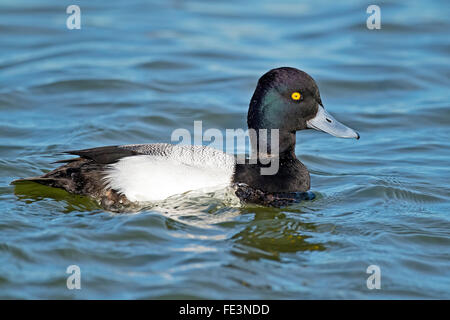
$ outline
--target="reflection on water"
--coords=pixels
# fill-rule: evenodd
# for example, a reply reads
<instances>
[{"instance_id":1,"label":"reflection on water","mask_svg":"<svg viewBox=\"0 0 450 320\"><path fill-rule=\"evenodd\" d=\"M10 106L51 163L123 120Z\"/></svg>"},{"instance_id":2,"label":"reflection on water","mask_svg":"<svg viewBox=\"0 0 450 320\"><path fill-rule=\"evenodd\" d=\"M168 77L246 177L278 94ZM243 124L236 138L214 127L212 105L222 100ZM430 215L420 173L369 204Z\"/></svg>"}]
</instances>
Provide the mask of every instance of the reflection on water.
<instances>
[{"instance_id":1,"label":"reflection on water","mask_svg":"<svg viewBox=\"0 0 450 320\"><path fill-rule=\"evenodd\" d=\"M231 238L234 243L232 253L248 259L257 259L262 258L280 260L279 255L283 253L312 250L326 250L322 243L311 243L311 236L305 235L303 231L316 232L315 224L303 222L296 217L302 214L301 210L290 209L290 214L283 213L280 209L249 205L242 206L230 187L207 193L199 191L188 192L182 195L177 195L160 202L141 206L122 214L130 214L148 210L160 213L180 223L203 228L213 228L218 225L222 226L228 224L228 228L234 224L233 219L239 215L248 214L254 216L246 221L246 227L235 234ZM101 208L95 201L83 196L72 195L60 189L52 188L34 183L21 183L15 186L15 194L18 199L28 204L45 199L52 199L58 201L62 213L67 213L79 211L95 211ZM204 246L194 246L183 249L196 252L206 250ZM171 224L167 224L169 229ZM295 212L295 216L291 214Z\"/></svg>"},{"instance_id":2,"label":"reflection on water","mask_svg":"<svg viewBox=\"0 0 450 320\"><path fill-rule=\"evenodd\" d=\"M238 256L248 259L258 259L262 258L280 260L280 256L284 253L294 253L300 251L306 251L325 250L325 246L320 243L314 243L312 237L304 233L314 232L316 229L315 224L302 222L298 217L290 217L284 213L277 210L272 211L265 208L253 211L255 211L253 220L242 230L231 238L236 242L232 252ZM301 212L296 213L301 215Z\"/></svg>"},{"instance_id":3,"label":"reflection on water","mask_svg":"<svg viewBox=\"0 0 450 320\"><path fill-rule=\"evenodd\" d=\"M450 298L449 215L449 73L448 1L385 2L381 4L381 30L366 29L366 1L340 3L322 0L311 3L295 1L201 1L122 1L104 4L78 0L82 13L82 30L66 30L66 4L49 1L5 1L0 4L0 202L0 298L291 298ZM248 205L242 207L227 189L181 194L123 215L106 212L92 200L35 184L10 185L12 179L38 175L55 167L51 162L61 159L61 151L101 146L136 143L170 142L170 134L177 128L191 129L195 120L203 120L203 128L231 129L246 128L246 111L258 77L270 68L289 65L305 70L317 80L325 106L336 118L361 133L360 141L347 141L309 130L298 133L296 153L311 172L311 185L317 199L277 209ZM82 290L76 292L65 289L67 265L78 264L83 273ZM368 290L366 268L372 264L381 266L382 290Z\"/></svg>"},{"instance_id":4,"label":"reflection on water","mask_svg":"<svg viewBox=\"0 0 450 320\"><path fill-rule=\"evenodd\" d=\"M52 199L57 201L62 213L68 213L76 211L91 211L101 209L101 207L93 200L87 197L71 194L61 189L48 187L35 183L20 183L14 186L14 193L18 200L22 201L26 204L30 204L47 199Z\"/></svg>"}]
</instances>

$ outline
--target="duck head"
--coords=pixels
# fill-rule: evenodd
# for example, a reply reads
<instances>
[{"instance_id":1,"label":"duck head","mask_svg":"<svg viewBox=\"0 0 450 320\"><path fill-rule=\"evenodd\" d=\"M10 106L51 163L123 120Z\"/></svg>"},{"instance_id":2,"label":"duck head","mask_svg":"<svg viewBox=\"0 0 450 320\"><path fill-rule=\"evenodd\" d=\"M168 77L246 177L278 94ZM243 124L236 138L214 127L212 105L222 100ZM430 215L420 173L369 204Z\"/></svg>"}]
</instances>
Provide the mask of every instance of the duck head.
<instances>
[{"instance_id":1,"label":"duck head","mask_svg":"<svg viewBox=\"0 0 450 320\"><path fill-rule=\"evenodd\" d=\"M314 129L325 132L337 137L359 139L359 134L355 131L339 122L325 110L322 103L318 87L313 78L303 71L294 68L286 67L272 69L260 78L250 103L247 121L249 129L254 129L258 132L259 129L279 129L279 153L288 152L293 153L295 148L295 133L300 130L309 129Z\"/></svg>"}]
</instances>

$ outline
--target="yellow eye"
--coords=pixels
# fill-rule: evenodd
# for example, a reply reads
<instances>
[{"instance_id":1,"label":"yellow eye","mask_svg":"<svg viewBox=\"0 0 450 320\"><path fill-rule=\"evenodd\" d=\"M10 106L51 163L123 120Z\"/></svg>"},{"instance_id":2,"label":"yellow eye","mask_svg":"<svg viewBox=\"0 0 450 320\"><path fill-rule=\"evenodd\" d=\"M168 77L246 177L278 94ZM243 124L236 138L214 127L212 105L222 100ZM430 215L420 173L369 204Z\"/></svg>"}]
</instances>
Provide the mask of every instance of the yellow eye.
<instances>
[{"instance_id":1,"label":"yellow eye","mask_svg":"<svg viewBox=\"0 0 450 320\"><path fill-rule=\"evenodd\" d=\"M293 92L291 95L291 97L292 99L297 101L300 100L301 96L302 95L298 92Z\"/></svg>"}]
</instances>

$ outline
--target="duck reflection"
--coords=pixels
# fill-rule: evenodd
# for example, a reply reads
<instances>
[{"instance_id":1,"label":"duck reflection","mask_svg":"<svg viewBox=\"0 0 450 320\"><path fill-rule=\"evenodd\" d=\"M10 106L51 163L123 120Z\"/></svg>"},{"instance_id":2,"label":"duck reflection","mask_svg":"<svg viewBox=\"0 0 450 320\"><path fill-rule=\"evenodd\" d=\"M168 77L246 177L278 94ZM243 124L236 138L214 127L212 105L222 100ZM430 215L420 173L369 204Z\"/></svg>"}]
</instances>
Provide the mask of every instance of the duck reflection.
<instances>
[{"instance_id":1,"label":"duck reflection","mask_svg":"<svg viewBox=\"0 0 450 320\"><path fill-rule=\"evenodd\" d=\"M322 251L327 248L321 243L314 243L311 236L306 233L316 232L317 227L312 223L305 223L300 220L301 209L291 209L287 212L274 208L244 208L242 213L254 213L254 218L244 229L233 236L232 238L234 242L233 252L235 255L249 259L258 259L263 258L276 260L280 260L283 253L291 253L305 251Z\"/></svg>"},{"instance_id":2,"label":"duck reflection","mask_svg":"<svg viewBox=\"0 0 450 320\"><path fill-rule=\"evenodd\" d=\"M71 194L61 189L53 188L35 183L29 183L25 182L14 185L14 193L18 200L28 204L44 200L51 199L52 204L57 205L62 213L70 213L74 211L91 211L101 209L101 207L93 200L85 196Z\"/></svg>"}]
</instances>

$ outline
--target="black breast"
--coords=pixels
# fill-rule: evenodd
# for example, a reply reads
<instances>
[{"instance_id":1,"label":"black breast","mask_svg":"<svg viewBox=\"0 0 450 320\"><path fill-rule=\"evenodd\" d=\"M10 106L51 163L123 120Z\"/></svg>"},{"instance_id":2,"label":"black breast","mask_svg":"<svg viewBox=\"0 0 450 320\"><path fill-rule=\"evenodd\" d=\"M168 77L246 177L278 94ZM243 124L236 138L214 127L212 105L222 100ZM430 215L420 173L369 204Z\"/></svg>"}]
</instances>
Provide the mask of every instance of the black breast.
<instances>
[{"instance_id":1,"label":"black breast","mask_svg":"<svg viewBox=\"0 0 450 320\"><path fill-rule=\"evenodd\" d=\"M244 183L253 188L259 189L264 192L268 192L272 193L277 192L304 192L310 189L310 176L307 169L299 160L294 157L279 160L279 168L275 175L261 175L261 168L270 166L270 164L264 165L260 163L254 164L236 164L235 171L233 178L233 183ZM275 161L275 159L270 160Z\"/></svg>"}]
</instances>

